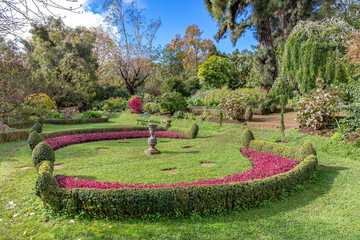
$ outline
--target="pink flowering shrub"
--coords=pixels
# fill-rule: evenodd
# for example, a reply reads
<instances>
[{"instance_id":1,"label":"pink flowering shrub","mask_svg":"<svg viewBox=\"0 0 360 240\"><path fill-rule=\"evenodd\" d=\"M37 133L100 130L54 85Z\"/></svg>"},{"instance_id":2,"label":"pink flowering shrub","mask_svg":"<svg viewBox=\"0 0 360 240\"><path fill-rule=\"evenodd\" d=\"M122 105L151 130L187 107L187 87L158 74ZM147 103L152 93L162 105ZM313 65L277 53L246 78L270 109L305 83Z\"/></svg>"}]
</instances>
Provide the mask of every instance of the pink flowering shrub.
<instances>
[{"instance_id":1,"label":"pink flowering shrub","mask_svg":"<svg viewBox=\"0 0 360 240\"><path fill-rule=\"evenodd\" d=\"M142 103L139 97L137 95L136 97L132 99L127 103L131 111L136 114L140 113L144 110L143 109Z\"/></svg>"},{"instance_id":2,"label":"pink flowering shrub","mask_svg":"<svg viewBox=\"0 0 360 240\"><path fill-rule=\"evenodd\" d=\"M60 188L68 189L79 188L113 189L116 188L153 188L176 187L184 187L198 185L205 185L222 184L234 182L242 182L257 179L261 179L289 171L295 167L298 163L297 161L269 153L265 153L250 149L240 149L243 155L249 159L253 164L253 168L243 173L240 172L234 175L228 175L227 177L219 179L203 180L201 179L195 182L186 183L164 184L150 185L134 184L103 182L98 182L91 179L86 180L81 178L75 178L70 176L56 175L55 178Z\"/></svg>"},{"instance_id":3,"label":"pink flowering shrub","mask_svg":"<svg viewBox=\"0 0 360 240\"><path fill-rule=\"evenodd\" d=\"M146 138L150 137L150 133L147 131L125 131L121 132L114 132L96 133L86 134L70 135L47 139L43 141L48 143L54 151L60 148L65 147L71 145L90 142L110 140L126 139L137 138ZM163 131L159 131L154 134L158 138L186 139L190 139L188 137L178 134L170 132Z\"/></svg>"}]
</instances>

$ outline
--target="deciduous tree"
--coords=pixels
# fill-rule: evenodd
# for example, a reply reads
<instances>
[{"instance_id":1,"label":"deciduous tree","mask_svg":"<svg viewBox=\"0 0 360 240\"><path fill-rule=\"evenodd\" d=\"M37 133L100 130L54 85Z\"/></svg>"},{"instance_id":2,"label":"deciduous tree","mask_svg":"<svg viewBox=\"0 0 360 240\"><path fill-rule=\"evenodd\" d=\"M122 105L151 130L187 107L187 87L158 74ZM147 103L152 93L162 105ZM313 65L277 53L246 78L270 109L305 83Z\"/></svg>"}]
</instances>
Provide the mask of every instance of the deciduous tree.
<instances>
[{"instance_id":1,"label":"deciduous tree","mask_svg":"<svg viewBox=\"0 0 360 240\"><path fill-rule=\"evenodd\" d=\"M187 27L184 37L179 34L176 35L174 39L171 40L171 44L168 45L168 47L175 51L179 55L183 62L184 67L188 68L194 65L197 66L207 60L207 58L216 52L215 46L212 41L208 39L204 39L201 37L202 33L197 26L194 24Z\"/></svg>"},{"instance_id":2,"label":"deciduous tree","mask_svg":"<svg viewBox=\"0 0 360 240\"><path fill-rule=\"evenodd\" d=\"M144 9L139 8L135 1L128 5L122 0L106 0L104 6L108 14L107 20L112 26L116 26L118 30L118 38L116 42L117 48L113 55L113 58L116 64L116 71L121 78L127 89L131 95L135 94L137 88L143 84L151 76L152 70L152 58L154 54L153 49L153 41L161 24L161 20L158 19L147 21L143 13Z\"/></svg>"}]
</instances>

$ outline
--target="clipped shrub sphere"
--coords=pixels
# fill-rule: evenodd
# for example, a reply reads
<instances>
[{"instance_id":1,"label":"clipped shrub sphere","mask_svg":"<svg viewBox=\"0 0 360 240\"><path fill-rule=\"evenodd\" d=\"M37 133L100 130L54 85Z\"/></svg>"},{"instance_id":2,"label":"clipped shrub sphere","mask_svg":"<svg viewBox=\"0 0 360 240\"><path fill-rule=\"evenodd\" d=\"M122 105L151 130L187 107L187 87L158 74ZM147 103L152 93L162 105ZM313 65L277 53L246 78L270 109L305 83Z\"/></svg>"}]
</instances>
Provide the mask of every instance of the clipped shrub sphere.
<instances>
[{"instance_id":1,"label":"clipped shrub sphere","mask_svg":"<svg viewBox=\"0 0 360 240\"><path fill-rule=\"evenodd\" d=\"M302 147L299 150L296 156L296 160L300 162L307 158L310 155L314 155L316 156L317 154L315 149L311 143L304 143Z\"/></svg>"},{"instance_id":2,"label":"clipped shrub sphere","mask_svg":"<svg viewBox=\"0 0 360 240\"><path fill-rule=\"evenodd\" d=\"M50 145L44 142L41 142L34 148L32 156L34 168L38 169L38 164L44 161L48 161L55 162L55 156L54 152L50 146Z\"/></svg>"},{"instance_id":3,"label":"clipped shrub sphere","mask_svg":"<svg viewBox=\"0 0 360 240\"><path fill-rule=\"evenodd\" d=\"M42 133L42 125L38 122L37 121L29 131L31 133L35 131L39 133Z\"/></svg>"},{"instance_id":4,"label":"clipped shrub sphere","mask_svg":"<svg viewBox=\"0 0 360 240\"><path fill-rule=\"evenodd\" d=\"M196 138L198 134L199 130L199 128L197 124L195 122L190 128L188 132L188 137L192 139Z\"/></svg>"},{"instance_id":5,"label":"clipped shrub sphere","mask_svg":"<svg viewBox=\"0 0 360 240\"><path fill-rule=\"evenodd\" d=\"M245 129L242 134L241 138L242 142L244 148L249 148L250 142L253 140L255 140L254 136L251 130L247 129Z\"/></svg>"},{"instance_id":6,"label":"clipped shrub sphere","mask_svg":"<svg viewBox=\"0 0 360 240\"><path fill-rule=\"evenodd\" d=\"M43 141L42 137L41 136L37 131L33 131L29 136L28 139L28 143L30 147L31 151L32 150L36 147L36 145Z\"/></svg>"},{"instance_id":7,"label":"clipped shrub sphere","mask_svg":"<svg viewBox=\"0 0 360 240\"><path fill-rule=\"evenodd\" d=\"M247 121L251 121L253 117L253 112L251 107L248 107L245 112L244 119Z\"/></svg>"}]
</instances>

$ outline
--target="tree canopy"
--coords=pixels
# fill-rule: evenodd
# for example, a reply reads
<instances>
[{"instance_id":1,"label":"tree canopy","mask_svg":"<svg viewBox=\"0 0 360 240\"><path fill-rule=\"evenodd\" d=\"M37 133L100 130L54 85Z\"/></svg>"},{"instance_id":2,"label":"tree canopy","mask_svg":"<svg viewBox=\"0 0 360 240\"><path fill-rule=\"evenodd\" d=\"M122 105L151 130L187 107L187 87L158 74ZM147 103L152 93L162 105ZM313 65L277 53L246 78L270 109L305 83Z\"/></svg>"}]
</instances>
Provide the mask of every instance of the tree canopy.
<instances>
[{"instance_id":1,"label":"tree canopy","mask_svg":"<svg viewBox=\"0 0 360 240\"><path fill-rule=\"evenodd\" d=\"M94 85L97 79L95 74L98 67L97 60L94 56L93 51L95 36L89 31L83 28L79 28L73 29L66 27L60 19L49 18L46 24L35 24L31 30L32 36L31 40L25 43L27 53L26 60L28 66L34 69L33 80L37 81L44 91L59 104L68 102L72 103L88 101L94 96Z\"/></svg>"},{"instance_id":2,"label":"tree canopy","mask_svg":"<svg viewBox=\"0 0 360 240\"><path fill-rule=\"evenodd\" d=\"M342 60L345 53L345 44L348 39L349 34L355 30L350 25L343 21L335 19L314 22L310 21L302 22L298 24L289 37L286 43L283 58L283 66L282 71L293 83L298 85L298 87L302 93L307 93L315 87L317 78L323 78L326 84L346 82L348 80L348 76L346 72L346 66L343 65Z\"/></svg>"}]
</instances>

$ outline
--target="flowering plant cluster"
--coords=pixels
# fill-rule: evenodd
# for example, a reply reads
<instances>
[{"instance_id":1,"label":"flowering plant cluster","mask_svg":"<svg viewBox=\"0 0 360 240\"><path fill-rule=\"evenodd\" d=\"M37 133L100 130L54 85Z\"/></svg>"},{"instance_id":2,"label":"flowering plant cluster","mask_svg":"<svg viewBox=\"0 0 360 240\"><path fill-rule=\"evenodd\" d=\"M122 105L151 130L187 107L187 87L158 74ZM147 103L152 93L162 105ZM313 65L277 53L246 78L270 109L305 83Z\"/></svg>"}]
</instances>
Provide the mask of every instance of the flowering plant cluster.
<instances>
[{"instance_id":1,"label":"flowering plant cluster","mask_svg":"<svg viewBox=\"0 0 360 240\"><path fill-rule=\"evenodd\" d=\"M122 132L116 132L96 133L86 134L70 135L53 138L46 139L44 142L48 143L54 151L60 148L65 147L71 145L90 142L109 140L127 139L136 138L146 138L150 137L150 133L147 131L124 131ZM185 139L189 139L188 137L178 134L170 132L163 131L159 131L154 134L158 138L162 138Z\"/></svg>"},{"instance_id":2,"label":"flowering plant cluster","mask_svg":"<svg viewBox=\"0 0 360 240\"><path fill-rule=\"evenodd\" d=\"M222 99L220 105L219 103L219 108L225 112L225 115L233 119L239 120L244 119L244 115L246 110L247 104L247 102L244 95L240 93L236 93L228 98L224 98Z\"/></svg>"},{"instance_id":3,"label":"flowering plant cluster","mask_svg":"<svg viewBox=\"0 0 360 240\"><path fill-rule=\"evenodd\" d=\"M250 149L240 149L243 155L249 159L253 164L253 168L243 173L240 172L234 175L228 175L227 177L219 179L203 180L201 179L195 182L185 183L163 184L154 185L130 184L115 182L117 183L105 182L98 182L91 179L73 178L75 177L60 175L56 175L55 178L60 188L68 189L79 188L113 189L118 188L137 188L141 189L148 188L182 187L198 185L205 185L222 184L234 182L243 182L255 179L261 179L289 171L295 167L298 163L297 161L269 153L265 153Z\"/></svg>"},{"instance_id":4,"label":"flowering plant cluster","mask_svg":"<svg viewBox=\"0 0 360 240\"><path fill-rule=\"evenodd\" d=\"M128 105L131 111L136 114L141 113L143 110L142 103L139 97L137 95L135 98L131 99L128 103Z\"/></svg>"},{"instance_id":5,"label":"flowering plant cluster","mask_svg":"<svg viewBox=\"0 0 360 240\"><path fill-rule=\"evenodd\" d=\"M160 109L161 113L168 113L172 114L176 112L176 111L183 110L187 105L187 104L184 98L180 93L176 92L173 92L169 94L165 94L159 99L158 100L160 103Z\"/></svg>"},{"instance_id":6,"label":"flowering plant cluster","mask_svg":"<svg viewBox=\"0 0 360 240\"><path fill-rule=\"evenodd\" d=\"M309 94L299 100L297 104L297 109L298 111L296 119L302 126L307 126L313 128L314 130L323 128L327 126L330 122L330 121L340 109L341 103L342 105L341 98L342 92L336 87L332 86L325 88L324 81L320 78L316 80L317 84L317 88L315 89Z\"/></svg>"}]
</instances>

